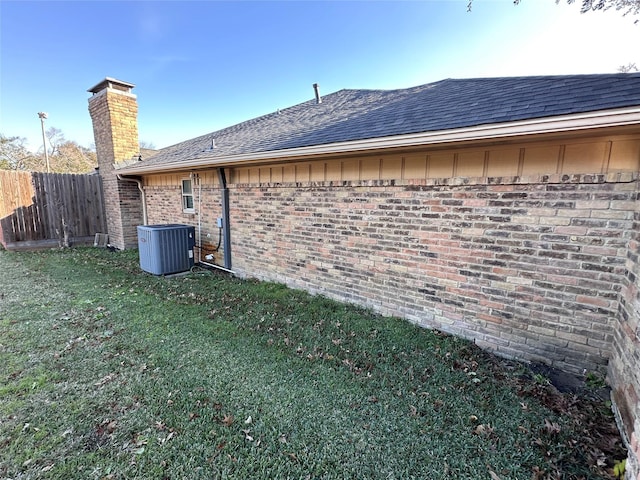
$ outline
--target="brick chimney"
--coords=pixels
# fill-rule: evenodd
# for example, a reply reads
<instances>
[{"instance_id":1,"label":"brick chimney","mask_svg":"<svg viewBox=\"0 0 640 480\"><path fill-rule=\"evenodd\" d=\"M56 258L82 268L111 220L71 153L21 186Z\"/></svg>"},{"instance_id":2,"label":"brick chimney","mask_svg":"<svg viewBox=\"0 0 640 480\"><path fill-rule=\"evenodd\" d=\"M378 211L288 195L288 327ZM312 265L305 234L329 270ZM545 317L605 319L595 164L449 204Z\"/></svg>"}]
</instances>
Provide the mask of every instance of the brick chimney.
<instances>
[{"instance_id":1,"label":"brick chimney","mask_svg":"<svg viewBox=\"0 0 640 480\"><path fill-rule=\"evenodd\" d=\"M93 126L99 171L103 184L109 240L110 244L120 249L137 248L137 225L143 224L141 195L136 183L117 179L117 167L140 153L137 123L138 106L135 94L130 92L135 85L108 77L88 90L92 95L88 101Z\"/></svg>"}]
</instances>

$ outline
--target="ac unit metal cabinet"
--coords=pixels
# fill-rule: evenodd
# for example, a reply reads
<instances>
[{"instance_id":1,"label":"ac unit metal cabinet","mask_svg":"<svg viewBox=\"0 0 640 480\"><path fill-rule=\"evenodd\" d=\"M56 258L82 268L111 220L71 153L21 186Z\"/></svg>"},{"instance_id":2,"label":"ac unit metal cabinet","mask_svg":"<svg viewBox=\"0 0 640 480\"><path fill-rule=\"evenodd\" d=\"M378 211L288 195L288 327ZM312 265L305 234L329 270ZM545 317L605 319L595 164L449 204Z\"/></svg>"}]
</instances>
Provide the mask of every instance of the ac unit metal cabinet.
<instances>
[{"instance_id":1,"label":"ac unit metal cabinet","mask_svg":"<svg viewBox=\"0 0 640 480\"><path fill-rule=\"evenodd\" d=\"M178 224L168 224L164 225L146 225L137 227L140 263L141 270L157 275L162 275L183 272L189 270L194 264L195 228L191 226Z\"/></svg>"}]
</instances>

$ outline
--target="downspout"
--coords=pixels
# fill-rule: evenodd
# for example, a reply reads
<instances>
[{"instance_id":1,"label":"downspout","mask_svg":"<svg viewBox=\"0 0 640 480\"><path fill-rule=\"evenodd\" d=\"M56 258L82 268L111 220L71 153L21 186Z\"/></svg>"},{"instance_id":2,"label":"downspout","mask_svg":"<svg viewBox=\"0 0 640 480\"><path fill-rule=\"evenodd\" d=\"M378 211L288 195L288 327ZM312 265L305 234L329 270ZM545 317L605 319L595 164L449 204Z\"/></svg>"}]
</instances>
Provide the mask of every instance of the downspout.
<instances>
[{"instance_id":1,"label":"downspout","mask_svg":"<svg viewBox=\"0 0 640 480\"><path fill-rule=\"evenodd\" d=\"M133 182L137 183L138 188L141 193L142 202L143 216L143 225L148 225L147 213L147 209L146 198L144 190L142 186L142 180L137 178L132 178L124 177L118 173L116 176L118 180L123 181L129 182Z\"/></svg>"},{"instance_id":2,"label":"downspout","mask_svg":"<svg viewBox=\"0 0 640 480\"><path fill-rule=\"evenodd\" d=\"M229 190L227 184L224 168L218 168L218 179L222 188L221 193L222 215L223 238L224 258L224 268L230 270L232 267L231 246L230 225L229 200Z\"/></svg>"}]
</instances>

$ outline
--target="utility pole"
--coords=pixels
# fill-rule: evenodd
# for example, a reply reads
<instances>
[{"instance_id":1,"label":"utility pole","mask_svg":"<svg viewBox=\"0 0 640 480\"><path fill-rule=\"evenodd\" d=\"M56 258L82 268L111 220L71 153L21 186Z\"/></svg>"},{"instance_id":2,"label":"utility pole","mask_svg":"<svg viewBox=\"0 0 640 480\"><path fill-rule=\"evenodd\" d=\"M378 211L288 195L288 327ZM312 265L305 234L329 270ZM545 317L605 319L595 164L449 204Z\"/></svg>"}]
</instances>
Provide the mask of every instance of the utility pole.
<instances>
[{"instance_id":1,"label":"utility pole","mask_svg":"<svg viewBox=\"0 0 640 480\"><path fill-rule=\"evenodd\" d=\"M44 120L48 118L48 114L45 112L39 112L38 115L41 121L42 134L44 151L46 163L47 171L47 173L50 173L50 165L47 148L46 141L44 122Z\"/></svg>"}]
</instances>

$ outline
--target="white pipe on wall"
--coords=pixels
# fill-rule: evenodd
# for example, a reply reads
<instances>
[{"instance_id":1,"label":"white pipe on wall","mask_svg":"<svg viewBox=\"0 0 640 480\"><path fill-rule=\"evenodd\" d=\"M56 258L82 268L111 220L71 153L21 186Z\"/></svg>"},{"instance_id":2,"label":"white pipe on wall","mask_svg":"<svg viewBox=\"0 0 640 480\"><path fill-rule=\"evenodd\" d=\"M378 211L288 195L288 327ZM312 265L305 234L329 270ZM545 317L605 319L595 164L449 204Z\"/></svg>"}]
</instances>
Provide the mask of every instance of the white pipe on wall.
<instances>
[{"instance_id":1,"label":"white pipe on wall","mask_svg":"<svg viewBox=\"0 0 640 480\"><path fill-rule=\"evenodd\" d=\"M128 177L124 177L118 173L116 176L118 180L131 182L135 182L137 184L138 188L141 193L142 200L143 218L143 225L148 225L147 212L147 206L145 193L142 184L142 180L138 178Z\"/></svg>"}]
</instances>

